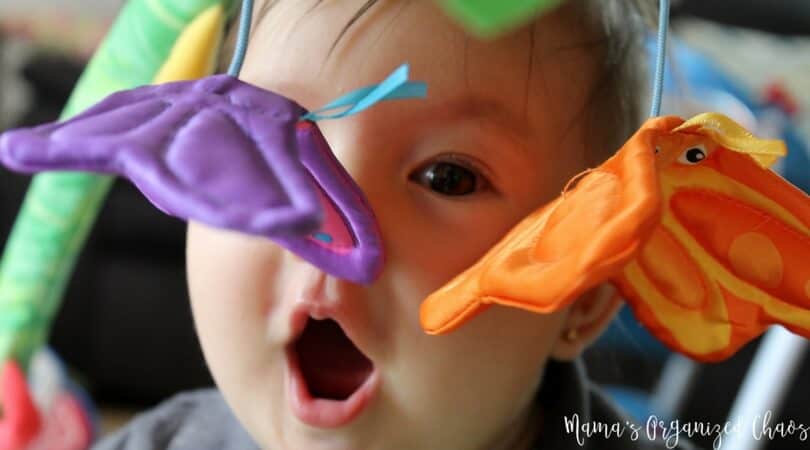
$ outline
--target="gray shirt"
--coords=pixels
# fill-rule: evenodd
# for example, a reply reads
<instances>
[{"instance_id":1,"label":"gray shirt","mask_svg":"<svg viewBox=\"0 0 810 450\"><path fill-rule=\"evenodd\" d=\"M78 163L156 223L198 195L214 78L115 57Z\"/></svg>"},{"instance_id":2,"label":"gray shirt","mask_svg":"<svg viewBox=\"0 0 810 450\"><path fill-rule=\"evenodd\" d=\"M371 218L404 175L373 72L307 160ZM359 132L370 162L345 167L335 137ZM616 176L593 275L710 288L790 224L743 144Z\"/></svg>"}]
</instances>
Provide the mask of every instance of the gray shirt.
<instances>
[{"instance_id":1,"label":"gray shirt","mask_svg":"<svg viewBox=\"0 0 810 450\"><path fill-rule=\"evenodd\" d=\"M677 447L667 446L662 442L651 442L642 423L637 426L638 433L634 436L630 427L632 420L623 413L588 380L581 362L571 363L549 362L538 399L542 407L539 438L534 445L533 450L662 450L666 449L691 450L695 448L683 438L679 440ZM209 389L179 394L150 411L138 416L126 427L98 443L92 450L260 450L236 419L218 391ZM615 435L605 438L605 432L588 436L581 430L578 441L574 426L577 422L581 426L595 423L612 425L618 423L625 430L620 438Z\"/></svg>"}]
</instances>

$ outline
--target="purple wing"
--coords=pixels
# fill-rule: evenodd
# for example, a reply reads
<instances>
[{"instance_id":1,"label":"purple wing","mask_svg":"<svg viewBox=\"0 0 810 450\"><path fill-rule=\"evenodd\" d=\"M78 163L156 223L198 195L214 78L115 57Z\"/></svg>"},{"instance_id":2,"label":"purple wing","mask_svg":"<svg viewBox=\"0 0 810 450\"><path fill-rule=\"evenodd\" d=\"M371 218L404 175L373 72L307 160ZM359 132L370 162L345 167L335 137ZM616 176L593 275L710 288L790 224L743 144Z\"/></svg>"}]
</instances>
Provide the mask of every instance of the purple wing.
<instances>
[{"instance_id":1,"label":"purple wing","mask_svg":"<svg viewBox=\"0 0 810 450\"><path fill-rule=\"evenodd\" d=\"M28 173L49 170L79 170L120 175L132 181L152 203L166 213L183 219L199 221L210 225L268 237L311 233L321 222L321 209L308 172L298 159L295 126L304 110L289 99L247 84L226 74L198 80L143 87L114 94L69 121L7 132L0 139L0 160L11 169Z\"/></svg>"},{"instance_id":2,"label":"purple wing","mask_svg":"<svg viewBox=\"0 0 810 450\"><path fill-rule=\"evenodd\" d=\"M297 129L300 157L310 174L324 214L324 219L319 229L308 236L280 237L276 239L278 243L310 261L315 261L322 269L339 277L362 283L370 283L379 275L384 263L382 239L372 210L360 189L338 161L317 126L311 122L299 122Z\"/></svg>"},{"instance_id":3,"label":"purple wing","mask_svg":"<svg viewBox=\"0 0 810 450\"><path fill-rule=\"evenodd\" d=\"M78 170L119 175L132 181L154 205L169 215L272 239L328 273L357 282L371 283L383 268L382 244L374 215L358 186L339 163L315 124L299 120L305 109L288 99L223 74L194 81L185 81L145 87L113 94L98 104L68 121L6 132L0 138L0 161L10 169L29 173L52 170Z\"/></svg>"}]
</instances>

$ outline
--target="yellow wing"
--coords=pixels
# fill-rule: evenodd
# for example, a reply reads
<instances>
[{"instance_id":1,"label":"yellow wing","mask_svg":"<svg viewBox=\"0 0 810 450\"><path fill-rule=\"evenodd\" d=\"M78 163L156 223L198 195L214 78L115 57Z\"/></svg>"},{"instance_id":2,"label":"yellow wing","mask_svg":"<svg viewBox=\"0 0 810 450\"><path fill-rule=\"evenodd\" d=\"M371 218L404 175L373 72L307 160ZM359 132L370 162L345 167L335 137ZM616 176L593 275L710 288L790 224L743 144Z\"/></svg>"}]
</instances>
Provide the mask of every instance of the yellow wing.
<instances>
[{"instance_id":1,"label":"yellow wing","mask_svg":"<svg viewBox=\"0 0 810 450\"><path fill-rule=\"evenodd\" d=\"M771 324L781 324L796 332L810 338L810 197L765 167L784 152L776 142L746 138L737 128L728 126L729 119L712 120L708 123L724 125L703 128L700 121L693 120L658 139L661 192L665 202L661 223L637 257L615 281L639 318L654 334L672 348L699 360L714 361L728 357L749 341L757 337ZM729 130L734 137L721 134Z\"/></svg>"}]
</instances>

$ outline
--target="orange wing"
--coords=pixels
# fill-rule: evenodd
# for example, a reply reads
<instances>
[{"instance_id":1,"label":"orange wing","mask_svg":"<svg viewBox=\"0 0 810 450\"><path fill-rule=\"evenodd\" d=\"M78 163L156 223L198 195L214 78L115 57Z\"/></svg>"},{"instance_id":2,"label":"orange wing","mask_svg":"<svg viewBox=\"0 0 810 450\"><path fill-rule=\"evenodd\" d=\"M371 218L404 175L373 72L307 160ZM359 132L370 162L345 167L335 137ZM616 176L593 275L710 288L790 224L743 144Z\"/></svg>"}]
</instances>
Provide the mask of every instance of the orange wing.
<instances>
[{"instance_id":1,"label":"orange wing","mask_svg":"<svg viewBox=\"0 0 810 450\"><path fill-rule=\"evenodd\" d=\"M539 313L546 313L560 309L589 289L619 273L633 257L659 221L660 199L658 178L655 165L654 140L662 130L670 130L683 121L676 118L661 118L650 121L625 144L619 152L601 166L585 175L575 188L523 220L502 240L472 267L429 296L421 306L421 323L426 332L433 334L449 332L493 304L516 307Z\"/></svg>"},{"instance_id":2,"label":"orange wing","mask_svg":"<svg viewBox=\"0 0 810 450\"><path fill-rule=\"evenodd\" d=\"M503 240L473 266L426 299L420 312L424 330L435 334L451 331L493 303L543 313L558 310L598 283L611 279L625 296L641 322L671 348L704 362L725 359L772 324L781 324L804 337L810 337L810 198L767 168L786 152L782 142L757 139L726 117L710 113L686 121L671 117L651 120L610 160L584 177L577 187L519 223Z\"/></svg>"},{"instance_id":3,"label":"orange wing","mask_svg":"<svg viewBox=\"0 0 810 450\"><path fill-rule=\"evenodd\" d=\"M699 360L714 361L725 359L772 324L781 324L804 337L810 337L810 198L766 167L786 151L780 142L758 140L725 117L709 114L692 119L671 133L662 133L657 142L662 194L665 202L661 223L639 254L614 281L641 321L660 339L673 349Z\"/></svg>"}]
</instances>

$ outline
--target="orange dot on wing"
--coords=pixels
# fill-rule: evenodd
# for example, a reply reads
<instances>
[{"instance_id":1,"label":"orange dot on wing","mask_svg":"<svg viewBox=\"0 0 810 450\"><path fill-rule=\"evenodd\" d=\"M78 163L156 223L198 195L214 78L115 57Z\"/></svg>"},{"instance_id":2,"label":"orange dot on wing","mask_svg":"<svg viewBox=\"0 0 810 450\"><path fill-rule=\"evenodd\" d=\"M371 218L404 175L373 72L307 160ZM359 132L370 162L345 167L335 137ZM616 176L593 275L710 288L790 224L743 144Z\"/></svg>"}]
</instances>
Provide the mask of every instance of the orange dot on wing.
<instances>
[{"instance_id":1,"label":"orange dot on wing","mask_svg":"<svg viewBox=\"0 0 810 450\"><path fill-rule=\"evenodd\" d=\"M728 251L728 258L735 272L753 281L761 283L763 288L776 289L782 281L784 270L783 259L778 249L771 239L761 233L753 232L746 232L736 237L731 244Z\"/></svg>"},{"instance_id":2,"label":"orange dot on wing","mask_svg":"<svg viewBox=\"0 0 810 450\"><path fill-rule=\"evenodd\" d=\"M685 308L692 309L700 309L706 303L706 289L699 269L671 233L662 227L658 227L654 232L639 255L638 262L651 281L663 296Z\"/></svg>"},{"instance_id":3,"label":"orange dot on wing","mask_svg":"<svg viewBox=\"0 0 810 450\"><path fill-rule=\"evenodd\" d=\"M808 280L805 285L804 287L805 291L805 294L808 299L810 299L810 280Z\"/></svg>"}]
</instances>

